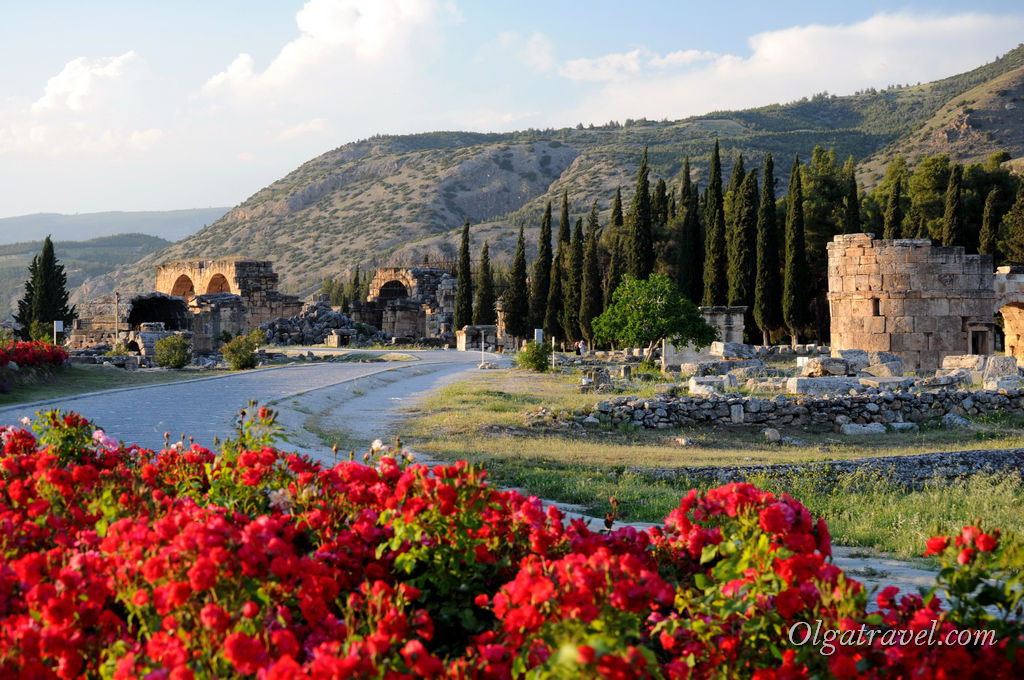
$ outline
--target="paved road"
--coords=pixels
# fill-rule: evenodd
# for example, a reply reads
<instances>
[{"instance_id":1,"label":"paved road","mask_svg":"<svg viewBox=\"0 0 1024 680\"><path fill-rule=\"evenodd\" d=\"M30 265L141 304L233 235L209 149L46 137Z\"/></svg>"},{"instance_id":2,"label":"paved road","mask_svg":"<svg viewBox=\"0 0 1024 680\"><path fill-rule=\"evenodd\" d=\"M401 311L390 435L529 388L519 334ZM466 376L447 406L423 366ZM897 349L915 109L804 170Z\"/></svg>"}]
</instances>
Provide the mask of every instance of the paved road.
<instances>
[{"instance_id":1,"label":"paved road","mask_svg":"<svg viewBox=\"0 0 1024 680\"><path fill-rule=\"evenodd\" d=\"M232 435L238 412L253 398L265 403L388 373L406 374L431 372L447 380L476 369L481 357L476 352L429 351L412 353L417 361L377 363L343 363L321 362L291 365L216 377L73 396L0 409L0 424L12 423L41 409L73 410L87 417L117 439L151 448L163 447L165 432L169 431L174 442L183 434L206 446L211 446L214 436L222 438Z\"/></svg>"}]
</instances>

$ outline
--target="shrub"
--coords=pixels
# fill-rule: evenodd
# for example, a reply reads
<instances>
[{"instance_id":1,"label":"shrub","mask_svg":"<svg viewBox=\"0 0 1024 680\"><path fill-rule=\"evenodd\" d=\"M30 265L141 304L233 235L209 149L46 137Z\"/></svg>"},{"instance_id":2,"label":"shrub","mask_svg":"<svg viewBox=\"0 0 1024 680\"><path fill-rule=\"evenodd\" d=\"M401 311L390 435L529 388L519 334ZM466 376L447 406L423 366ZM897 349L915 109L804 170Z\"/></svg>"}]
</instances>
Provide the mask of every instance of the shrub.
<instances>
[{"instance_id":1,"label":"shrub","mask_svg":"<svg viewBox=\"0 0 1024 680\"><path fill-rule=\"evenodd\" d=\"M266 340L265 335L261 330L256 329L245 335L240 335L223 346L221 352L224 358L231 366L233 370L251 369L257 366L256 350Z\"/></svg>"},{"instance_id":2,"label":"shrub","mask_svg":"<svg viewBox=\"0 0 1024 680\"><path fill-rule=\"evenodd\" d=\"M103 355L105 356L123 356L128 355L130 351L127 346L123 341L119 341L114 344L114 346Z\"/></svg>"},{"instance_id":3,"label":"shrub","mask_svg":"<svg viewBox=\"0 0 1024 680\"><path fill-rule=\"evenodd\" d=\"M190 341L183 336L177 334L158 339L154 345L154 358L156 365L179 369L191 362L192 358L192 346Z\"/></svg>"},{"instance_id":4,"label":"shrub","mask_svg":"<svg viewBox=\"0 0 1024 680\"><path fill-rule=\"evenodd\" d=\"M540 372L546 372L550 367L552 348L551 344L547 342L539 343L530 340L518 354L516 358L517 365L521 367Z\"/></svg>"}]
</instances>

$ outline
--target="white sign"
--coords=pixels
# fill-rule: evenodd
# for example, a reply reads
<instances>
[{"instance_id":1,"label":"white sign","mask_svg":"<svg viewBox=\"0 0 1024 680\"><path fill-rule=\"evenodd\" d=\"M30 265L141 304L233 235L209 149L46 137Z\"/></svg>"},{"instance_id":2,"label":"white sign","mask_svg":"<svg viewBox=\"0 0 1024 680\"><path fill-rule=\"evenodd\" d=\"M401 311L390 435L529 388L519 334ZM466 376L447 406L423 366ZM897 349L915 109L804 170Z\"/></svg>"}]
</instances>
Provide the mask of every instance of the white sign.
<instances>
[{"instance_id":1,"label":"white sign","mask_svg":"<svg viewBox=\"0 0 1024 680\"><path fill-rule=\"evenodd\" d=\"M543 329L534 329L534 342L538 343L538 344L543 342Z\"/></svg>"},{"instance_id":2,"label":"white sign","mask_svg":"<svg viewBox=\"0 0 1024 680\"><path fill-rule=\"evenodd\" d=\"M53 322L54 326L54 332L58 333L63 332L64 328L63 320L57 320Z\"/></svg>"}]
</instances>

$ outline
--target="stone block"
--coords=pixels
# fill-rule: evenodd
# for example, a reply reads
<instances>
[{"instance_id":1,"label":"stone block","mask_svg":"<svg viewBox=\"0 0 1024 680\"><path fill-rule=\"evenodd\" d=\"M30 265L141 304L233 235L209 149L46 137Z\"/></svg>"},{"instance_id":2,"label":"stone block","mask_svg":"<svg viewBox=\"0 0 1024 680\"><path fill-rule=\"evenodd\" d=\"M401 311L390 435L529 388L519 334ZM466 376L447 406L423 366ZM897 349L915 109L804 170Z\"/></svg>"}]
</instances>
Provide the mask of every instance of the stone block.
<instances>
[{"instance_id":1,"label":"stone block","mask_svg":"<svg viewBox=\"0 0 1024 680\"><path fill-rule=\"evenodd\" d=\"M890 391L907 390L914 386L917 381L914 377L883 376L878 377L864 378L859 379L860 384L864 387Z\"/></svg>"},{"instance_id":2,"label":"stone block","mask_svg":"<svg viewBox=\"0 0 1024 680\"><path fill-rule=\"evenodd\" d=\"M839 350L832 350L831 355L847 361L851 370L856 371L861 370L870 363L868 351L863 349L843 349Z\"/></svg>"},{"instance_id":3,"label":"stone block","mask_svg":"<svg viewBox=\"0 0 1024 680\"><path fill-rule=\"evenodd\" d=\"M872 423L864 424L851 423L840 426L840 432L845 435L861 436L864 435L875 435L886 434L887 430L885 425L881 423Z\"/></svg>"},{"instance_id":4,"label":"stone block","mask_svg":"<svg viewBox=\"0 0 1024 680\"><path fill-rule=\"evenodd\" d=\"M730 417L732 424L742 424L744 421L744 408L742 404L732 404L730 407Z\"/></svg>"},{"instance_id":5,"label":"stone block","mask_svg":"<svg viewBox=\"0 0 1024 680\"><path fill-rule=\"evenodd\" d=\"M1013 356L1003 356L995 355L988 357L983 374L983 380L987 380L992 378L1011 377L1017 377L1019 373L1016 360Z\"/></svg>"},{"instance_id":6,"label":"stone block","mask_svg":"<svg viewBox=\"0 0 1024 680\"><path fill-rule=\"evenodd\" d=\"M725 358L731 358L748 359L756 357L756 351L753 346L740 343L724 342L717 341L711 343L710 350L710 355Z\"/></svg>"},{"instance_id":7,"label":"stone block","mask_svg":"<svg viewBox=\"0 0 1024 680\"><path fill-rule=\"evenodd\" d=\"M726 379L724 376L691 377L688 383L688 390L691 395L710 395L721 394L728 390Z\"/></svg>"},{"instance_id":8,"label":"stone block","mask_svg":"<svg viewBox=\"0 0 1024 680\"><path fill-rule=\"evenodd\" d=\"M876 377L902 377L903 373L903 365L902 360L873 364L862 370L867 373Z\"/></svg>"},{"instance_id":9,"label":"stone block","mask_svg":"<svg viewBox=\"0 0 1024 680\"><path fill-rule=\"evenodd\" d=\"M988 359L988 355L949 355L942 358L941 368L945 370L966 369L970 371L984 371Z\"/></svg>"},{"instance_id":10,"label":"stone block","mask_svg":"<svg viewBox=\"0 0 1024 680\"><path fill-rule=\"evenodd\" d=\"M1024 379L1016 376L1007 377L985 378L983 385L984 389L993 391L1021 389L1024 385Z\"/></svg>"},{"instance_id":11,"label":"stone block","mask_svg":"<svg viewBox=\"0 0 1024 680\"><path fill-rule=\"evenodd\" d=\"M895 422L888 425L895 432L917 432L920 428L916 423L910 422Z\"/></svg>"},{"instance_id":12,"label":"stone block","mask_svg":"<svg viewBox=\"0 0 1024 680\"><path fill-rule=\"evenodd\" d=\"M788 379L786 385L787 392L791 394L802 394L810 396L841 395L846 395L852 390L861 391L863 388L858 379L833 377L825 378L810 378L800 377Z\"/></svg>"},{"instance_id":13,"label":"stone block","mask_svg":"<svg viewBox=\"0 0 1024 680\"><path fill-rule=\"evenodd\" d=\"M846 359L831 357L818 357L811 358L804 362L801 373L802 377L815 377L846 376L852 373L850 364Z\"/></svg>"}]
</instances>

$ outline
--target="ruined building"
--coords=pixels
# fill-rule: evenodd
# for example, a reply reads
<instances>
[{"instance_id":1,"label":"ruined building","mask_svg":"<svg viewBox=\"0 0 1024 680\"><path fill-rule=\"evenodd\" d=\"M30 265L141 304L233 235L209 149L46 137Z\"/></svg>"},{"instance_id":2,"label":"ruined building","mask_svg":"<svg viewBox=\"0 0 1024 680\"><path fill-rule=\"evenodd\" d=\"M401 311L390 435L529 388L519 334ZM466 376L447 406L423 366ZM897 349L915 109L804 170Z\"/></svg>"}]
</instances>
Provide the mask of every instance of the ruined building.
<instances>
[{"instance_id":1,"label":"ruined building","mask_svg":"<svg viewBox=\"0 0 1024 680\"><path fill-rule=\"evenodd\" d=\"M1002 267L994 273L992 255L966 255L963 247L939 247L927 239L874 239L872 234L838 235L827 247L832 350L853 349L891 352L902 356L905 367L928 371L939 367L944 355L993 354L996 343L995 313L1002 314L1007 352L1024 361L1024 267Z\"/></svg>"},{"instance_id":2,"label":"ruined building","mask_svg":"<svg viewBox=\"0 0 1024 680\"><path fill-rule=\"evenodd\" d=\"M156 293L118 300L115 310L115 295L108 295L86 303L70 334L71 349L85 348L103 342L113 345L118 341L126 342L131 348L148 354L155 338L175 332L191 333L194 351L203 352L213 351L220 335L226 331L235 335L275 318L294 316L302 310L302 302L296 297L277 292L278 277L270 262L240 259L223 259L212 261L192 261L157 265Z\"/></svg>"},{"instance_id":3,"label":"ruined building","mask_svg":"<svg viewBox=\"0 0 1024 680\"><path fill-rule=\"evenodd\" d=\"M356 321L379 328L385 336L412 338L435 338L452 332L456 289L456 279L445 269L429 267L392 268L377 269L371 284L366 302L352 304L352 316Z\"/></svg>"}]
</instances>

